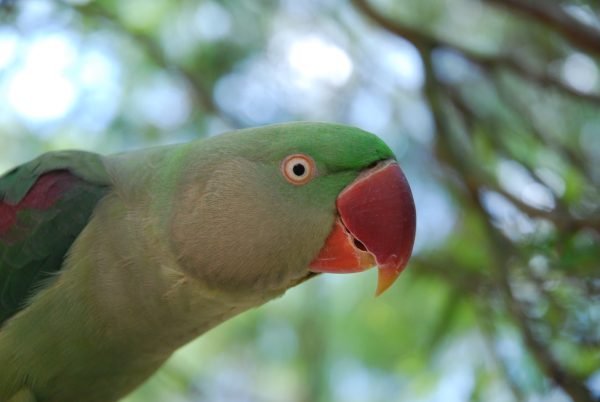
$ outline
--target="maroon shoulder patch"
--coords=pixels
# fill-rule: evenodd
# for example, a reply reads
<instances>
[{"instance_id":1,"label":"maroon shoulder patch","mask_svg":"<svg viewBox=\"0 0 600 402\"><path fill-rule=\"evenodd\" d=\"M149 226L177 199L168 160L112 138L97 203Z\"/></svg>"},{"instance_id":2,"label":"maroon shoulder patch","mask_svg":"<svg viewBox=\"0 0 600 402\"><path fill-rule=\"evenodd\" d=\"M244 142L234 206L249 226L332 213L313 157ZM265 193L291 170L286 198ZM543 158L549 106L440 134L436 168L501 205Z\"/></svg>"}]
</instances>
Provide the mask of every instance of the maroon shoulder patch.
<instances>
[{"instance_id":1,"label":"maroon shoulder patch","mask_svg":"<svg viewBox=\"0 0 600 402\"><path fill-rule=\"evenodd\" d=\"M0 236L5 235L17 222L17 215L19 211L28 209L41 210L45 210L53 206L64 192L77 182L77 178L66 170L58 170L43 174L37 180L23 199L18 203L14 205L9 204L4 201L0 201Z\"/></svg>"}]
</instances>

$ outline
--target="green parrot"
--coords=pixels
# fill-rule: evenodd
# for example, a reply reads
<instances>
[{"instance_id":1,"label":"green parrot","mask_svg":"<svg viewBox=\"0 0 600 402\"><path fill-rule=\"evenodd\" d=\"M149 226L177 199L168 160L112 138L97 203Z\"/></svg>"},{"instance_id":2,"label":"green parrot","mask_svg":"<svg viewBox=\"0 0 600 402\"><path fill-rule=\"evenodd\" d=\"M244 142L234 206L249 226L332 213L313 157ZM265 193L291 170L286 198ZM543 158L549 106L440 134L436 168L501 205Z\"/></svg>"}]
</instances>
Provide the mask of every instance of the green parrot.
<instances>
[{"instance_id":1,"label":"green parrot","mask_svg":"<svg viewBox=\"0 0 600 402\"><path fill-rule=\"evenodd\" d=\"M353 127L324 123L289 123L236 131L188 143L107 156L81 151L49 152L0 176L0 402L109 402L124 397L151 376L176 349L226 320L283 294L286 290L319 273L355 273L377 265L379 269L378 295L387 289L405 267L412 251L416 227L415 207L409 186L390 149L378 137Z\"/></svg>"}]
</instances>

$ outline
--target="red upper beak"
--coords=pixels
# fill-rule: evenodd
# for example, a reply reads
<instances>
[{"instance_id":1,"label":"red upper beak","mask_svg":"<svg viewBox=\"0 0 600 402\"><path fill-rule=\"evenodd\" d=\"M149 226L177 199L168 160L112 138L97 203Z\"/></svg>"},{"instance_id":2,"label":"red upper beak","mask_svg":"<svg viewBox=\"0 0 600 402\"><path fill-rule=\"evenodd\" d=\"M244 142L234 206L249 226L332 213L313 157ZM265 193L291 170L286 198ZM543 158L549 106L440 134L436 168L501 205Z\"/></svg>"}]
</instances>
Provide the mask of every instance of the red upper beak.
<instances>
[{"instance_id":1,"label":"red upper beak","mask_svg":"<svg viewBox=\"0 0 600 402\"><path fill-rule=\"evenodd\" d=\"M336 202L339 217L319 254L310 264L310 270L316 272L340 273L359 272L376 265L380 268L376 295L380 294L390 287L405 267L411 255L416 229L416 215L414 203L409 185L396 161L385 161L364 172L340 193Z\"/></svg>"}]
</instances>

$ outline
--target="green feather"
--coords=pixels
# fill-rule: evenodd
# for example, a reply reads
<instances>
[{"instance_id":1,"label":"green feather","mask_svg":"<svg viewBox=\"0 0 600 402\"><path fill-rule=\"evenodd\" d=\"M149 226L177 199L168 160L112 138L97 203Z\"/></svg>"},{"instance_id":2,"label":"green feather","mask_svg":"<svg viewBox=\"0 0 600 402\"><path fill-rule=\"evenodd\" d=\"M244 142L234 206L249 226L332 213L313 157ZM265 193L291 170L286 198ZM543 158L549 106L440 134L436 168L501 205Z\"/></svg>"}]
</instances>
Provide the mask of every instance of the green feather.
<instances>
[{"instance_id":1,"label":"green feather","mask_svg":"<svg viewBox=\"0 0 600 402\"><path fill-rule=\"evenodd\" d=\"M0 178L0 198L13 205L19 202L27 193L34 184L41 174L56 170L68 170L83 180L92 184L105 185L109 182L104 165L99 155L89 152L68 150L47 153L25 164L11 170Z\"/></svg>"},{"instance_id":2,"label":"green feather","mask_svg":"<svg viewBox=\"0 0 600 402\"><path fill-rule=\"evenodd\" d=\"M12 204L22 199L40 174L51 169L67 169L82 180L73 191L66 192L55 206L40 213L32 211L19 215L20 225L11 236L18 241L0 245L0 284L9 303L8 315L13 314L0 330L0 400L8 400L19 392L46 402L72 401L105 402L118 400L148 378L177 348L220 323L248 309L263 304L312 276L307 266L322 247L336 217L336 196L363 171L375 162L395 157L388 147L375 136L355 128L328 123L292 123L238 131L186 144L155 148L101 158L93 154L69 152L43 156L7 174L0 182L0 197ZM316 162L318 175L306 185L298 186L288 183L279 169L283 158L293 153L306 153ZM14 300L21 301L16 315ZM25 290L34 296L23 299Z\"/></svg>"},{"instance_id":3,"label":"green feather","mask_svg":"<svg viewBox=\"0 0 600 402\"><path fill-rule=\"evenodd\" d=\"M72 189L67 190L55 204L44 210L26 209L18 211L16 223L3 238L0 244L0 325L26 305L27 300L61 268L66 254L74 240L86 224L98 200L107 192L108 176L99 155L80 151L62 151L48 153L12 170L0 179L0 200L13 204L20 202L42 174L57 170L67 170L79 179Z\"/></svg>"}]
</instances>

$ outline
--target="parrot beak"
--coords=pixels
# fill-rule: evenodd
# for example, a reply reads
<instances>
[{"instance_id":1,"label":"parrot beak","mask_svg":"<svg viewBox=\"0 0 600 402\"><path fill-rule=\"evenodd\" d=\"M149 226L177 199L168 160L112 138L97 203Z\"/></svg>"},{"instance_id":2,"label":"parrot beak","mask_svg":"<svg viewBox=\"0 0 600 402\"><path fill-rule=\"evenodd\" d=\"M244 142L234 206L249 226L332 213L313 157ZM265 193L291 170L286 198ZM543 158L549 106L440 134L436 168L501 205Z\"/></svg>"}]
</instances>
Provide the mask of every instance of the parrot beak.
<instances>
[{"instance_id":1,"label":"parrot beak","mask_svg":"<svg viewBox=\"0 0 600 402\"><path fill-rule=\"evenodd\" d=\"M361 272L377 264L379 271L376 295L380 295L392 285L405 267L411 255L416 229L416 215L414 203L409 185L399 166L395 161L387 160L362 173L339 194L336 203L338 214L332 230L318 256L310 263L309 268L312 272L341 273Z\"/></svg>"}]
</instances>

